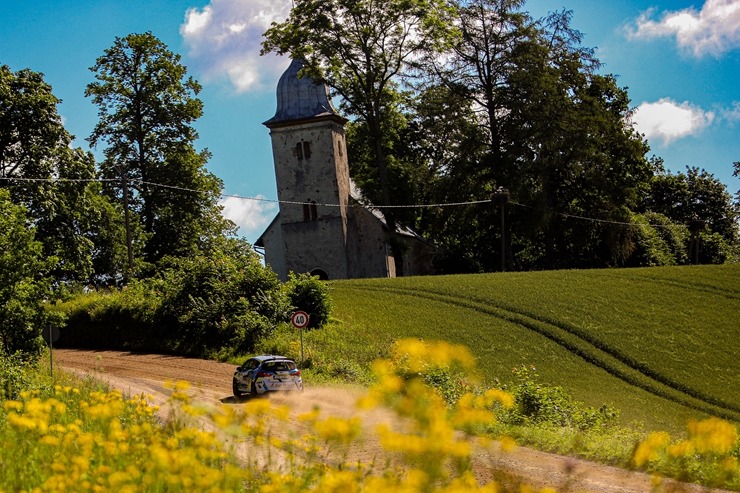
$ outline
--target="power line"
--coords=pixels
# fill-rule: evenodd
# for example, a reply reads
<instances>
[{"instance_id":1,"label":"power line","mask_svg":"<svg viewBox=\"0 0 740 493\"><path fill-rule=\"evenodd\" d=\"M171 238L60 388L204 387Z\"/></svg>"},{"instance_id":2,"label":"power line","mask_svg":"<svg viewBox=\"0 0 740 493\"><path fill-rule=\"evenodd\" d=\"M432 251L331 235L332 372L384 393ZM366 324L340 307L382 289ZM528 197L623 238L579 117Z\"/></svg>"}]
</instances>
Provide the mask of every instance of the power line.
<instances>
[{"instance_id":1,"label":"power line","mask_svg":"<svg viewBox=\"0 0 740 493\"><path fill-rule=\"evenodd\" d=\"M0 180L11 181L41 182L117 182L121 179L114 179L92 178L88 179L78 178L36 178L14 177L9 177L1 176Z\"/></svg>"},{"instance_id":2,"label":"power line","mask_svg":"<svg viewBox=\"0 0 740 493\"><path fill-rule=\"evenodd\" d=\"M378 209L425 208L443 208L492 203L492 199L484 199L459 202L378 206L371 204L365 204L366 206ZM541 209L528 205L510 201L510 205L529 209L544 213L551 212L561 217L597 223L630 226L644 226L644 224L595 218ZM320 203L281 200L262 197L252 197L235 194L220 193L219 196L223 198L231 198L289 205L313 205L327 207L352 207L348 204ZM42 182L120 182L120 178L110 179L97 178L87 179L63 178L32 178L10 177L0 177L0 180L11 181ZM190 193L205 193L204 191L183 187L139 180L131 180L136 183ZM677 225L650 224L651 227L671 229L677 227Z\"/></svg>"}]
</instances>

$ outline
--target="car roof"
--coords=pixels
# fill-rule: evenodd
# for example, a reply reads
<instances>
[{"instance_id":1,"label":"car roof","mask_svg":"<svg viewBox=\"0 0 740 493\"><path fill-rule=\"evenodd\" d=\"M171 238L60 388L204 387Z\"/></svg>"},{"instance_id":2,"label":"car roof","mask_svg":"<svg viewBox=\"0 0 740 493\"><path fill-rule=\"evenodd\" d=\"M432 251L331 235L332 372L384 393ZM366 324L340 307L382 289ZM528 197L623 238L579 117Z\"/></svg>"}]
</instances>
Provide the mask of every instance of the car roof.
<instances>
[{"instance_id":1,"label":"car roof","mask_svg":"<svg viewBox=\"0 0 740 493\"><path fill-rule=\"evenodd\" d=\"M252 358L258 360L262 362L270 360L283 360L294 361L291 359L283 356L277 355L259 355Z\"/></svg>"}]
</instances>

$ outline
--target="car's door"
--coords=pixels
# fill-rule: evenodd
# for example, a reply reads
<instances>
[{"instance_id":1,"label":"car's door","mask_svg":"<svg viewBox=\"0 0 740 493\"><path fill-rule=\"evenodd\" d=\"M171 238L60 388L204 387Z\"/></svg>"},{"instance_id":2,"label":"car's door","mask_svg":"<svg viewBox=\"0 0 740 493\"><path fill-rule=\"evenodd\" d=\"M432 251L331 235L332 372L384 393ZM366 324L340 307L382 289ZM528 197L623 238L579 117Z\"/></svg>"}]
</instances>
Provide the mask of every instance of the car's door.
<instances>
[{"instance_id":1,"label":"car's door","mask_svg":"<svg viewBox=\"0 0 740 493\"><path fill-rule=\"evenodd\" d=\"M259 366L259 360L253 358L248 360L242 365L242 369L239 373L239 379L244 385L249 386L254 378L256 368Z\"/></svg>"}]
</instances>

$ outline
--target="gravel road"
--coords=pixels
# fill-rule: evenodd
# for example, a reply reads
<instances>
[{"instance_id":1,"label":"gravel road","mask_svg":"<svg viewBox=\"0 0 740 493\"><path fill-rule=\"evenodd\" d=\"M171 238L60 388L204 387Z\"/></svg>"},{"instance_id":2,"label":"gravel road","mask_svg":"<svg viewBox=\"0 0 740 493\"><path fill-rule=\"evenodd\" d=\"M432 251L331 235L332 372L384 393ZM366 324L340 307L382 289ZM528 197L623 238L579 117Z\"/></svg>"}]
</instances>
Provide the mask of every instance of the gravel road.
<instances>
[{"instance_id":1,"label":"gravel road","mask_svg":"<svg viewBox=\"0 0 740 493\"><path fill-rule=\"evenodd\" d=\"M231 379L234 369L233 365L213 361L172 356L111 351L55 349L53 357L54 365L82 375L90 375L100 379L128 395L149 394L152 404L164 406L170 391L164 387L166 382L181 380L190 382L192 398L207 405L238 405L239 401L231 395ZM649 475L520 447L503 454L496 443L489 448L475 451L474 471L481 482L486 482L502 473L520 478L535 487L551 486L560 491L606 493L640 493L653 491L674 492L692 492L711 491L704 488L680 483L666 482L656 491ZM391 413L383 410L359 411L354 406L359 394L350 390L325 387L308 387L301 395L282 394L269 397L291 407L297 415L318 406L323 416L346 417L360 415L363 423L368 429L381 422L386 422L394 419ZM378 443L369 438L350 451L353 459L364 461L383 455ZM290 426L301 427L300 423L293 419Z\"/></svg>"}]
</instances>

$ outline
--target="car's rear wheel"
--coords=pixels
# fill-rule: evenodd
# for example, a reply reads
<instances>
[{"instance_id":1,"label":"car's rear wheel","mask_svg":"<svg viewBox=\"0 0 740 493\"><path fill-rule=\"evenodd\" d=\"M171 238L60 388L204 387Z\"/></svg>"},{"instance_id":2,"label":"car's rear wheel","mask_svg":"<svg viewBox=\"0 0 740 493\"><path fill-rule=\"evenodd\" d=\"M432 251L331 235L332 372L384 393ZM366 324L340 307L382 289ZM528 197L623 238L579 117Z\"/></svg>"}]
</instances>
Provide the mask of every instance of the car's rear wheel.
<instances>
[{"instance_id":1,"label":"car's rear wheel","mask_svg":"<svg viewBox=\"0 0 740 493\"><path fill-rule=\"evenodd\" d=\"M251 384L251 394L253 395L257 395L257 392L256 385L254 381L252 381Z\"/></svg>"},{"instance_id":2,"label":"car's rear wheel","mask_svg":"<svg viewBox=\"0 0 740 493\"><path fill-rule=\"evenodd\" d=\"M239 390L237 381L234 377L233 381L232 386L234 396L238 398L242 397L243 393Z\"/></svg>"}]
</instances>

